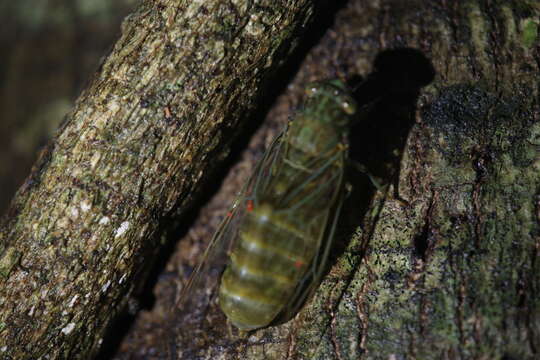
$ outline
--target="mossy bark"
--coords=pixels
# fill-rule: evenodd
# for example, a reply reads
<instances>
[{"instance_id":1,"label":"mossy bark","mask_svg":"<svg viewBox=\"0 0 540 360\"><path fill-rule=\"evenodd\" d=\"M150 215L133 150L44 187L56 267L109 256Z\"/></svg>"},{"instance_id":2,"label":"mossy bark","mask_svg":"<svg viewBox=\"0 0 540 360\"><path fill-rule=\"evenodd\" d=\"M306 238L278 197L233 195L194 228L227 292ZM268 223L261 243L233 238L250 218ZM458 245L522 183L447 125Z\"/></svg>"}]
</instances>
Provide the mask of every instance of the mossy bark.
<instances>
[{"instance_id":1,"label":"mossy bark","mask_svg":"<svg viewBox=\"0 0 540 360\"><path fill-rule=\"evenodd\" d=\"M332 66L345 64L349 73L369 74L369 61L383 50L404 47L416 48L432 60L437 74L434 81L419 94L415 111L398 100L403 94L398 91L379 101L377 107L359 128L360 138L370 145L362 147L361 158L391 185L391 174L398 171L397 187L373 193L368 183L352 181L357 193L343 211L344 217L355 217L356 199L366 199L362 192L371 193L364 211L355 218L357 228L331 260L333 265L316 293L296 318L282 325L256 331L247 338L230 338L225 327L218 331L219 311L205 318L206 327L197 332L192 329L178 335L177 357L279 359L535 359L540 356L540 130L539 85L540 43L538 39L540 7L533 1L483 1L441 2L384 0L380 1L353 0L338 14L335 24L306 59L300 77L337 70ZM375 61L376 71L399 72L395 69L382 69L393 63L395 67L415 67L396 51L394 61ZM412 123L405 142L401 144L399 131L389 125L392 117ZM389 161L396 152L403 155L398 165Z\"/></svg>"},{"instance_id":2,"label":"mossy bark","mask_svg":"<svg viewBox=\"0 0 540 360\"><path fill-rule=\"evenodd\" d=\"M88 75L95 70L106 49L117 39L121 20L135 8L133 0L121 0L112 2L63 0L37 3L31 0L23 0L14 2L5 1L0 4L0 22L3 28L0 37L0 129L0 213L6 211L11 199L28 174L36 158L37 151L50 139L82 88L88 81Z\"/></svg>"},{"instance_id":3,"label":"mossy bark","mask_svg":"<svg viewBox=\"0 0 540 360\"><path fill-rule=\"evenodd\" d=\"M262 97L268 80L291 51L316 12L316 7L311 1L145 1L135 13L124 21L121 36L94 78L65 120L54 139L43 151L31 174L16 195L2 224L0 238L0 357L7 359L66 358L90 358L101 343L105 329L115 317L160 246L166 220L183 212L191 205L198 190L227 155L232 139L241 125L247 121Z\"/></svg>"}]
</instances>

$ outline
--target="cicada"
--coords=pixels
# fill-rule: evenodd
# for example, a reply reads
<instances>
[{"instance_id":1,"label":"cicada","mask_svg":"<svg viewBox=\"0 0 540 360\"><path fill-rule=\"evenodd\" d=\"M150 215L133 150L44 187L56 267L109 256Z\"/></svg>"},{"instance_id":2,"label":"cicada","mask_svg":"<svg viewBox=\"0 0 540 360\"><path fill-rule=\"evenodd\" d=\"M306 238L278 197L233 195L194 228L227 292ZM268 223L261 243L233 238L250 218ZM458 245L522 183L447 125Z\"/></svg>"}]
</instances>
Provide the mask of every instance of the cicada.
<instances>
[{"instance_id":1,"label":"cicada","mask_svg":"<svg viewBox=\"0 0 540 360\"><path fill-rule=\"evenodd\" d=\"M205 253L204 259L195 271L180 299L180 303L195 301L192 297L196 287L220 286L215 293L222 311L233 325L244 332L269 326L278 319L287 319L297 311L319 280L325 268L343 199L344 172L347 158L347 136L357 105L343 82L339 79L311 84L306 87L304 104L282 133L273 142L257 165L253 174L241 191L226 217L218 229Z\"/></svg>"}]
</instances>

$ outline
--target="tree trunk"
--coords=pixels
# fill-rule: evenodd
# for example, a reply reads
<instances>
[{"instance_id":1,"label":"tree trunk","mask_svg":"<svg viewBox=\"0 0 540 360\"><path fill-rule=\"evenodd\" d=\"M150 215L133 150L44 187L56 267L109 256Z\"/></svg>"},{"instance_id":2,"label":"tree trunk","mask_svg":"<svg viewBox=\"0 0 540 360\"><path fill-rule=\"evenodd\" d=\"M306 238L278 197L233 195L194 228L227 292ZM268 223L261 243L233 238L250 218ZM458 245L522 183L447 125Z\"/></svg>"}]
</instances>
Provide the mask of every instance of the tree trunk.
<instances>
[{"instance_id":1,"label":"tree trunk","mask_svg":"<svg viewBox=\"0 0 540 360\"><path fill-rule=\"evenodd\" d=\"M2 26L0 38L0 120L0 214L5 212L13 195L27 176L36 158L36 152L50 139L65 115L71 108L82 87L88 84L88 75L95 70L106 49L117 39L120 21L134 9L133 0L120 0L109 2L59 0L36 2L32 0L20 0L15 2L7 1L0 2L0 22Z\"/></svg>"},{"instance_id":2,"label":"tree trunk","mask_svg":"<svg viewBox=\"0 0 540 360\"><path fill-rule=\"evenodd\" d=\"M87 89L80 97L53 140L42 153L31 174L16 195L2 224L0 239L0 355L5 359L68 358L88 358L99 348L105 329L124 306L127 298L150 265L162 242L167 220L183 213L190 207L203 183L227 156L232 138L248 120L267 89L268 80L295 46L298 38L319 8L307 0L259 1L166 1L146 1L135 14L124 21L121 37Z\"/></svg>"},{"instance_id":3,"label":"tree trunk","mask_svg":"<svg viewBox=\"0 0 540 360\"><path fill-rule=\"evenodd\" d=\"M259 330L244 338L230 333L217 306L209 309L199 329L182 323L177 324L175 358L296 359L537 359L540 355L540 264L538 260L540 245L540 118L538 84L540 59L538 34L540 9L536 3L491 1L440 2L384 0L380 2L353 0L337 14L335 24L307 57L295 82L304 85L307 79L346 70L346 75L370 73L369 63L374 60L374 69L367 82L381 82L387 90L355 129L351 141L352 157L365 163L368 169L393 186L386 191L374 192L369 183L356 176L351 177L354 189L345 206L329 271L316 294L294 319L282 325ZM417 49L431 59L437 74L434 81L416 97L404 88L416 80L420 84L430 72L421 58L407 47ZM370 93L358 90L359 101ZM397 164L395 154L402 154Z\"/></svg>"}]
</instances>

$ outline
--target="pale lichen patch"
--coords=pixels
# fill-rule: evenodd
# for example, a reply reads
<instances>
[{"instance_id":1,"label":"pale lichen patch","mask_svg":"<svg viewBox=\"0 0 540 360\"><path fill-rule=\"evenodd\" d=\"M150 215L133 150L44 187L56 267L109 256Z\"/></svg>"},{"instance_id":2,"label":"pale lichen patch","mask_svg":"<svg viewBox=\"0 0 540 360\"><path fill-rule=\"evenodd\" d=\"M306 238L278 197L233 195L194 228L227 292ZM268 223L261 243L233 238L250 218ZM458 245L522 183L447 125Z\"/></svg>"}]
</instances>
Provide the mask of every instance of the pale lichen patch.
<instances>
[{"instance_id":1,"label":"pale lichen patch","mask_svg":"<svg viewBox=\"0 0 540 360\"><path fill-rule=\"evenodd\" d=\"M190 3L189 7L185 10L185 15L186 13L187 17L193 17L197 16L198 13L201 6L205 4L205 1L203 0L192 0Z\"/></svg>"},{"instance_id":2,"label":"pale lichen patch","mask_svg":"<svg viewBox=\"0 0 540 360\"><path fill-rule=\"evenodd\" d=\"M246 32L251 35L254 36L258 36L262 34L264 32L265 28L264 24L262 24L258 15L254 14L252 14L248 23L246 26Z\"/></svg>"},{"instance_id":3,"label":"pale lichen patch","mask_svg":"<svg viewBox=\"0 0 540 360\"><path fill-rule=\"evenodd\" d=\"M96 116L96 121L95 119L94 125L98 128L104 128L108 121L110 117L110 113L108 112L102 112L100 116Z\"/></svg>"},{"instance_id":4,"label":"pale lichen patch","mask_svg":"<svg viewBox=\"0 0 540 360\"><path fill-rule=\"evenodd\" d=\"M126 233L130 226L130 225L129 221L125 221L121 223L119 228L116 231L115 238L117 238L121 236Z\"/></svg>"},{"instance_id":5,"label":"pale lichen patch","mask_svg":"<svg viewBox=\"0 0 540 360\"><path fill-rule=\"evenodd\" d=\"M127 276L127 274L123 274L119 281L119 284L122 284L125 280Z\"/></svg>"},{"instance_id":6,"label":"pale lichen patch","mask_svg":"<svg viewBox=\"0 0 540 360\"><path fill-rule=\"evenodd\" d=\"M213 62L213 64L214 66L225 57L225 51L226 53L225 47L225 43L226 42L219 40L214 43L214 47L215 59Z\"/></svg>"},{"instance_id":7,"label":"pale lichen patch","mask_svg":"<svg viewBox=\"0 0 540 360\"><path fill-rule=\"evenodd\" d=\"M84 200L80 202L80 207L83 212L86 212L91 209L91 204L88 200Z\"/></svg>"},{"instance_id":8,"label":"pale lichen patch","mask_svg":"<svg viewBox=\"0 0 540 360\"><path fill-rule=\"evenodd\" d=\"M7 249L1 254L0 261L0 277L7 278L12 270L16 265L20 261L22 254L21 252L12 247Z\"/></svg>"},{"instance_id":9,"label":"pale lichen patch","mask_svg":"<svg viewBox=\"0 0 540 360\"><path fill-rule=\"evenodd\" d=\"M70 208L70 214L71 218L76 219L77 219L79 215L79 211L78 208L73 206L73 207Z\"/></svg>"},{"instance_id":10,"label":"pale lichen patch","mask_svg":"<svg viewBox=\"0 0 540 360\"><path fill-rule=\"evenodd\" d=\"M151 62L143 71L139 81L137 84L137 89L142 89L148 85L155 77L158 72L161 65L159 62ZM154 49L161 45L162 41L160 39L159 44L157 41L156 44L151 45Z\"/></svg>"},{"instance_id":11,"label":"pale lichen patch","mask_svg":"<svg viewBox=\"0 0 540 360\"><path fill-rule=\"evenodd\" d=\"M99 152L95 152L97 153L94 153L90 160L90 163L91 169L95 169L98 164L100 159L101 159L101 153Z\"/></svg>"},{"instance_id":12,"label":"pale lichen patch","mask_svg":"<svg viewBox=\"0 0 540 360\"><path fill-rule=\"evenodd\" d=\"M120 110L121 106L117 100L111 100L107 105L108 109L112 112L118 112Z\"/></svg>"},{"instance_id":13,"label":"pale lichen patch","mask_svg":"<svg viewBox=\"0 0 540 360\"><path fill-rule=\"evenodd\" d=\"M76 295L74 295L70 302L69 301L68 307L73 307L75 303L79 296L77 293Z\"/></svg>"},{"instance_id":14,"label":"pale lichen patch","mask_svg":"<svg viewBox=\"0 0 540 360\"><path fill-rule=\"evenodd\" d=\"M240 0L231 0L231 3L235 5L237 7L238 11L242 13L246 11L248 5L246 1Z\"/></svg>"},{"instance_id":15,"label":"pale lichen patch","mask_svg":"<svg viewBox=\"0 0 540 360\"><path fill-rule=\"evenodd\" d=\"M60 331L64 334L67 335L71 333L74 329L75 327L75 322L74 324L73 322L68 324Z\"/></svg>"},{"instance_id":16,"label":"pale lichen patch","mask_svg":"<svg viewBox=\"0 0 540 360\"><path fill-rule=\"evenodd\" d=\"M101 225L105 225L109 224L110 220L110 218L106 216L102 217L99 221L100 226Z\"/></svg>"},{"instance_id":17,"label":"pale lichen patch","mask_svg":"<svg viewBox=\"0 0 540 360\"><path fill-rule=\"evenodd\" d=\"M486 40L488 32L486 21L478 4L471 3L469 4L468 19L471 33L472 45L475 51L475 54L479 64L484 72L488 73L489 67L489 62L486 55L486 45L488 42Z\"/></svg>"},{"instance_id":18,"label":"pale lichen patch","mask_svg":"<svg viewBox=\"0 0 540 360\"><path fill-rule=\"evenodd\" d=\"M538 29L540 25L540 21L538 19L530 18L520 20L520 26L522 29L522 43L528 48L532 47L535 44L538 37Z\"/></svg>"},{"instance_id":19,"label":"pale lichen patch","mask_svg":"<svg viewBox=\"0 0 540 360\"><path fill-rule=\"evenodd\" d=\"M111 281L109 280L102 286L101 290L102 292L106 292L111 284Z\"/></svg>"}]
</instances>

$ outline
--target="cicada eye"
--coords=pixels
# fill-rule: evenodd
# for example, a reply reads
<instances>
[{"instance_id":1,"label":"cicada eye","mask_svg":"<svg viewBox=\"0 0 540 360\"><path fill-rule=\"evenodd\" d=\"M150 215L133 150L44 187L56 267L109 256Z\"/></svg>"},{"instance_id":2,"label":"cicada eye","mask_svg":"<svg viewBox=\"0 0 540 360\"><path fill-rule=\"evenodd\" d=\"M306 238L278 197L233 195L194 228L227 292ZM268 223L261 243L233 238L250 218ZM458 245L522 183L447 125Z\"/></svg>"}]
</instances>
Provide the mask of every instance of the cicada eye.
<instances>
[{"instance_id":1,"label":"cicada eye","mask_svg":"<svg viewBox=\"0 0 540 360\"><path fill-rule=\"evenodd\" d=\"M344 112L350 115L354 114L356 111L356 106L353 101L347 100L343 100L341 104L341 106Z\"/></svg>"},{"instance_id":2,"label":"cicada eye","mask_svg":"<svg viewBox=\"0 0 540 360\"><path fill-rule=\"evenodd\" d=\"M311 84L313 85L307 86L305 91L306 95L310 97L314 95L319 91L319 87L315 84Z\"/></svg>"}]
</instances>

